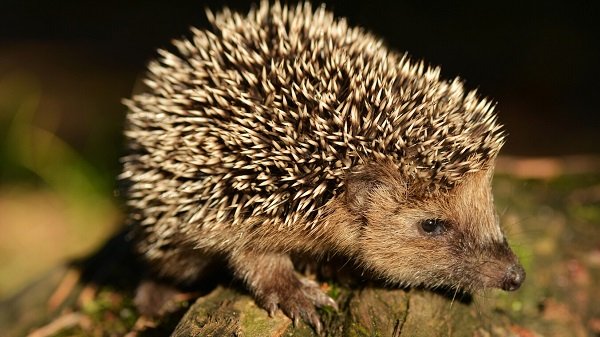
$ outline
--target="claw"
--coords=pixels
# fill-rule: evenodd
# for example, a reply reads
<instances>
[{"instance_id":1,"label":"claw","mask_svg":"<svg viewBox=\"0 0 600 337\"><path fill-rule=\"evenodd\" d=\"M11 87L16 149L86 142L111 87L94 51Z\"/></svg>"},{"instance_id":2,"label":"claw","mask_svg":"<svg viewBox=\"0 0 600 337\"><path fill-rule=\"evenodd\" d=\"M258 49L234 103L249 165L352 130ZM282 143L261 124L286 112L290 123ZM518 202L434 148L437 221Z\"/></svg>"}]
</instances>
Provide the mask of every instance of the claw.
<instances>
[{"instance_id":1,"label":"claw","mask_svg":"<svg viewBox=\"0 0 600 337\"><path fill-rule=\"evenodd\" d=\"M339 308L336 301L331 298L332 297L326 296L326 301L325 305L327 305L333 308L337 311L339 310Z\"/></svg>"},{"instance_id":2,"label":"claw","mask_svg":"<svg viewBox=\"0 0 600 337\"><path fill-rule=\"evenodd\" d=\"M309 280L302 280L304 288L303 292L311 301L315 306L320 307L329 306L333 308L337 311L339 309L337 303L320 289L319 284L313 281Z\"/></svg>"},{"instance_id":3,"label":"claw","mask_svg":"<svg viewBox=\"0 0 600 337\"><path fill-rule=\"evenodd\" d=\"M264 303L263 301L263 307L267 312L270 318L271 316L271 319L275 315L278 308L278 307L277 303L270 302Z\"/></svg>"},{"instance_id":4,"label":"claw","mask_svg":"<svg viewBox=\"0 0 600 337\"><path fill-rule=\"evenodd\" d=\"M321 336L322 334L322 324L319 318L314 318L314 316L311 322L311 323L313 326L317 334L317 335Z\"/></svg>"}]
</instances>

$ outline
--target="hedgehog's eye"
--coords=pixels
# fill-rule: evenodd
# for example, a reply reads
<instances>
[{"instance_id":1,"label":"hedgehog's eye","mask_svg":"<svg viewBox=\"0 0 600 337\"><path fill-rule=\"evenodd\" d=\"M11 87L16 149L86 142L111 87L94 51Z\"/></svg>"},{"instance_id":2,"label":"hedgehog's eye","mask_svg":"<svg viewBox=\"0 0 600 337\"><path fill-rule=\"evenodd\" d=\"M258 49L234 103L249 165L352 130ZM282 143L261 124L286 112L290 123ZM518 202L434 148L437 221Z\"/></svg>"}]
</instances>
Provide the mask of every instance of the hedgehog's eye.
<instances>
[{"instance_id":1,"label":"hedgehog's eye","mask_svg":"<svg viewBox=\"0 0 600 337\"><path fill-rule=\"evenodd\" d=\"M427 234L432 235L438 235L442 234L446 231L447 227L447 222L441 219L427 219L421 221L420 224L421 229Z\"/></svg>"}]
</instances>

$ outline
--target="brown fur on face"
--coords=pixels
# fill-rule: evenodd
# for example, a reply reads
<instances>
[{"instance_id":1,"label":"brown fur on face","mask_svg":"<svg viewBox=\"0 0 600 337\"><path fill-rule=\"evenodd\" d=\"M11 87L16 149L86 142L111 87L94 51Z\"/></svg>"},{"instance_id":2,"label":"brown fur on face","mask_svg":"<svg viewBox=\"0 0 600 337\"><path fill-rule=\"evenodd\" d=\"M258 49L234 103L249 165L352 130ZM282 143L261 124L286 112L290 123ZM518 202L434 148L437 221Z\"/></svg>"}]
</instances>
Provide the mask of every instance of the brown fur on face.
<instances>
[{"instance_id":1,"label":"brown fur on face","mask_svg":"<svg viewBox=\"0 0 600 337\"><path fill-rule=\"evenodd\" d=\"M498 222L491 192L492 169L467 174L459 185L450 190L440 190L426 194L411 185L407 178L403 178L393 166L384 163L369 166L357 173L349 176L345 198L348 209L363 220L362 230L357 247L361 263L394 282L434 287L444 285L470 290L491 287L513 290L520 285L525 274L507 243ZM438 235L425 232L420 224L427 219L441 220L444 229ZM512 286L506 285L507 277L512 279Z\"/></svg>"}]
</instances>

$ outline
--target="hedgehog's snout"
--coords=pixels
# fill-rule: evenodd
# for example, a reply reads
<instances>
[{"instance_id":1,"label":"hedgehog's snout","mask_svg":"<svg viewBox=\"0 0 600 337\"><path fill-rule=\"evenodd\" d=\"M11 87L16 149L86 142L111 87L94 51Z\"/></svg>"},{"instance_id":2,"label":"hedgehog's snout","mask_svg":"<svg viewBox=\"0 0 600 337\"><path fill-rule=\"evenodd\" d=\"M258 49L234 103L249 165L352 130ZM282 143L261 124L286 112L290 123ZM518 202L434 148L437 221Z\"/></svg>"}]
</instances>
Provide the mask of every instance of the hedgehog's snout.
<instances>
[{"instance_id":1,"label":"hedgehog's snout","mask_svg":"<svg viewBox=\"0 0 600 337\"><path fill-rule=\"evenodd\" d=\"M502 280L501 289L507 291L513 291L518 289L525 280L526 274L524 269L519 263L515 263L508 268Z\"/></svg>"}]
</instances>

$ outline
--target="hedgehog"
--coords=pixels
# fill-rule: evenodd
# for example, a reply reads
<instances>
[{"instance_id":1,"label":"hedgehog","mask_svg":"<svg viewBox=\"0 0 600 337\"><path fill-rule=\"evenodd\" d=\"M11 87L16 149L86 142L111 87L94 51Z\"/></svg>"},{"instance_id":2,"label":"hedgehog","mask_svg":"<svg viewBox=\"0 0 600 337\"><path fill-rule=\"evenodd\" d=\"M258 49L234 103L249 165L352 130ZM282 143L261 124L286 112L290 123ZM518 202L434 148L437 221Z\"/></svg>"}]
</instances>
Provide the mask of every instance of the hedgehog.
<instances>
[{"instance_id":1,"label":"hedgehog","mask_svg":"<svg viewBox=\"0 0 600 337\"><path fill-rule=\"evenodd\" d=\"M127 218L136 251L155 276L178 285L193 284L205 274L212 260L221 259L250 292L257 303L271 314L280 309L294 321L304 320L321 330L317 307L336 306L336 302L322 291L317 283L297 273L290 257L307 256L318 259L336 255L392 283L405 286L450 287L470 292L490 288L514 291L523 283L526 273L507 242L494 207L491 185L495 159L505 140L505 133L494 112L494 102L466 89L459 77L448 81L440 77L440 70L388 48L381 39L358 27L353 27L321 6L315 9L307 2L291 6L263 1L245 15L226 9L216 13L206 10L211 29L191 29L190 36L173 41L172 51L158 50L159 57L149 63L144 91L125 101L128 110L125 133L126 147L121 175L128 212Z\"/></svg>"}]
</instances>

